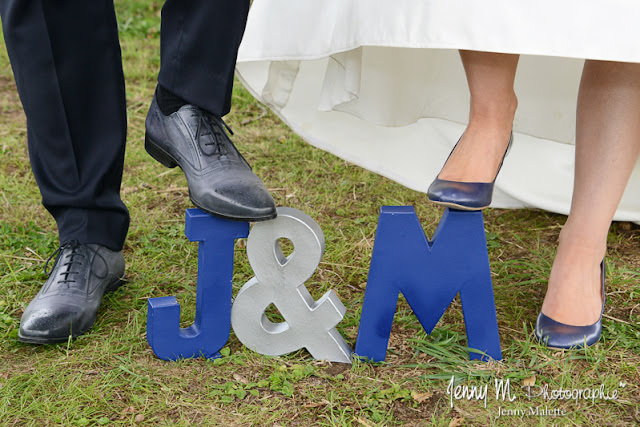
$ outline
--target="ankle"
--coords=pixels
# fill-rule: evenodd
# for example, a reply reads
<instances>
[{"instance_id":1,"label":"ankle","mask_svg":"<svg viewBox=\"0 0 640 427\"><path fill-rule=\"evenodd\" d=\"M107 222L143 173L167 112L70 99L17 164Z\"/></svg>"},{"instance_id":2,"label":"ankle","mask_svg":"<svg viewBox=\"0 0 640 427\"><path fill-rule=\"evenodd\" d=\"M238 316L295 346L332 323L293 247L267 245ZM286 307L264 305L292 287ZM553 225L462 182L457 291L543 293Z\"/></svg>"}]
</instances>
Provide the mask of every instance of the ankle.
<instances>
[{"instance_id":1,"label":"ankle","mask_svg":"<svg viewBox=\"0 0 640 427\"><path fill-rule=\"evenodd\" d=\"M507 129L511 130L516 111L517 111L518 101L515 92L511 93L502 97L496 97L489 99L476 100L472 98L470 109L470 123L486 124L486 126L493 127L500 129Z\"/></svg>"},{"instance_id":2,"label":"ankle","mask_svg":"<svg viewBox=\"0 0 640 427\"><path fill-rule=\"evenodd\" d=\"M599 262L605 257L606 251L606 234L600 236L595 232L584 232L589 228L581 227L576 227L572 224L567 222L560 233L558 241L558 252L565 252L573 254L580 257Z\"/></svg>"}]
</instances>

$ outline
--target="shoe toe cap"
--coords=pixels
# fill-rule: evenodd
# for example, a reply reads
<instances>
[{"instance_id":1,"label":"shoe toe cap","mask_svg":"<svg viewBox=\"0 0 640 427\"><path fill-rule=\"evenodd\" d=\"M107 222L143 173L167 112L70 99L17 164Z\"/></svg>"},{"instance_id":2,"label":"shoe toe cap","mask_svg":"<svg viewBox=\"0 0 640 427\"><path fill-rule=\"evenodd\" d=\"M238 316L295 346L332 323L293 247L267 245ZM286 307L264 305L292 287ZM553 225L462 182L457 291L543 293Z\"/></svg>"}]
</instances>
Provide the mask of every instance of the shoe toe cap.
<instances>
[{"instance_id":1,"label":"shoe toe cap","mask_svg":"<svg viewBox=\"0 0 640 427\"><path fill-rule=\"evenodd\" d=\"M601 335L602 329L600 320L594 324L585 326L579 326L567 325L556 321L540 313L536 323L535 334L538 341L546 345L547 347L565 349L573 349L587 347L596 343L599 339Z\"/></svg>"},{"instance_id":2,"label":"shoe toe cap","mask_svg":"<svg viewBox=\"0 0 640 427\"><path fill-rule=\"evenodd\" d=\"M195 205L210 213L231 219L257 221L275 218L276 214L276 207L274 199L259 179L252 173L237 173L232 176L216 180L214 184L209 187L204 187L199 191L191 191L191 197Z\"/></svg>"},{"instance_id":3,"label":"shoe toe cap","mask_svg":"<svg viewBox=\"0 0 640 427\"><path fill-rule=\"evenodd\" d=\"M430 201L458 205L470 208L483 208L491 205L494 183L471 183L451 181L436 179L429 188L427 194Z\"/></svg>"},{"instance_id":4,"label":"shoe toe cap","mask_svg":"<svg viewBox=\"0 0 640 427\"><path fill-rule=\"evenodd\" d=\"M45 305L26 310L22 317L19 332L19 337L25 341L44 342L48 341L53 342L67 340L70 334L74 336L84 332L91 326L83 309L70 304L60 303L59 304Z\"/></svg>"}]
</instances>

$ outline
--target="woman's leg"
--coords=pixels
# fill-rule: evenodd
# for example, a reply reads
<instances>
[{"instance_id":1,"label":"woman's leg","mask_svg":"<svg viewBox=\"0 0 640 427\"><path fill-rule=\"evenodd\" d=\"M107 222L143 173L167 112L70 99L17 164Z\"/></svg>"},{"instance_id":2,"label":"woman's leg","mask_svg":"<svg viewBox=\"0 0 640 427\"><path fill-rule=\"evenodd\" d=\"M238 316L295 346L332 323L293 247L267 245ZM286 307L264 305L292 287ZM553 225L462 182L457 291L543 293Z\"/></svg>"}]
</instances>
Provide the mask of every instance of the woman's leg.
<instances>
[{"instance_id":1,"label":"woman's leg","mask_svg":"<svg viewBox=\"0 0 640 427\"><path fill-rule=\"evenodd\" d=\"M544 314L561 323L578 326L593 324L598 320L602 306L600 264L605 254L608 229L640 152L640 64L621 63L600 61L586 61L580 86L577 110L575 183L570 214L560 235L558 250L550 275L548 289L542 308Z\"/></svg>"},{"instance_id":2,"label":"woman's leg","mask_svg":"<svg viewBox=\"0 0 640 427\"><path fill-rule=\"evenodd\" d=\"M517 105L517 100L513 87L519 55L515 55L472 51L459 51L465 70L470 92L470 115L467 129L440 173L439 179L464 182L492 182L506 150Z\"/></svg>"}]
</instances>

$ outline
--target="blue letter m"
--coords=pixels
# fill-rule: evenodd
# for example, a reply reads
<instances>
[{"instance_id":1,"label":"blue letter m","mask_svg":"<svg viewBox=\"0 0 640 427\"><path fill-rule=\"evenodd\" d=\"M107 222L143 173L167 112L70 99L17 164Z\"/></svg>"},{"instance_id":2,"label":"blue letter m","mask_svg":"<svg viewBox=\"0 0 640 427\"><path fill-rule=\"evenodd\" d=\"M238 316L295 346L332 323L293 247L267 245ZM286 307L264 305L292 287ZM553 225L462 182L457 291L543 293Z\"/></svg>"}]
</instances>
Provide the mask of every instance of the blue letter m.
<instances>
[{"instance_id":1,"label":"blue letter m","mask_svg":"<svg viewBox=\"0 0 640 427\"><path fill-rule=\"evenodd\" d=\"M401 291L427 333L431 332L456 295L460 294L469 347L486 354L471 353L470 358L487 360L486 355L498 361L502 358L482 213L446 209L431 243L426 237L413 207L392 207L384 206L381 210L365 294L355 354L377 361L384 361L399 294Z\"/></svg>"}]
</instances>

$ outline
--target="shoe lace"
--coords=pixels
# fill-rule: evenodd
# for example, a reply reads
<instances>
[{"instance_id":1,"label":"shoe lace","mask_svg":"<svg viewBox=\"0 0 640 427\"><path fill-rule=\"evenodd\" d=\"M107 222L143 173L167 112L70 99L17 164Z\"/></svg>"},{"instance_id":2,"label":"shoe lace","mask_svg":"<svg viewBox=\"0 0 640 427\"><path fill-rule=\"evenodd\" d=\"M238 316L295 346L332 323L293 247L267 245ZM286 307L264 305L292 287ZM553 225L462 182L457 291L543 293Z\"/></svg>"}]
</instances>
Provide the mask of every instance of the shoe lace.
<instances>
[{"instance_id":1,"label":"shoe lace","mask_svg":"<svg viewBox=\"0 0 640 427\"><path fill-rule=\"evenodd\" d=\"M214 146L213 151L210 155L217 155L222 156L230 154L231 150L241 158L246 163L248 163L241 153L236 149L225 130L229 132L229 134L234 135L234 133L230 126L221 118L202 110L197 111L192 117L197 116L198 121L195 138L197 141L205 146ZM206 136L212 136L212 138L202 138Z\"/></svg>"},{"instance_id":2,"label":"shoe lace","mask_svg":"<svg viewBox=\"0 0 640 427\"><path fill-rule=\"evenodd\" d=\"M47 276L50 276L58 263L61 262L64 268L58 273L65 278L57 282L67 284L67 288L72 283L76 282L75 275L82 273L78 267L89 259L90 252L93 252L97 257L101 259L105 266L105 271L104 275L98 274L91 263L90 271L100 279L106 278L108 270L108 264L102 255L97 251L86 244L75 240L70 240L60 245L49 257L45 263L44 267L44 271ZM55 261L49 271L48 267L50 262L55 256ZM65 254L64 251L68 249L70 251Z\"/></svg>"}]
</instances>

